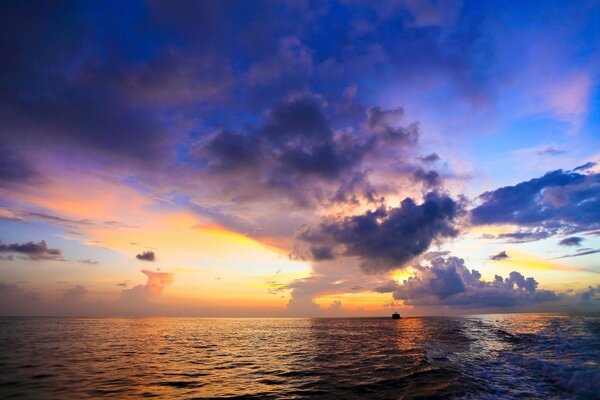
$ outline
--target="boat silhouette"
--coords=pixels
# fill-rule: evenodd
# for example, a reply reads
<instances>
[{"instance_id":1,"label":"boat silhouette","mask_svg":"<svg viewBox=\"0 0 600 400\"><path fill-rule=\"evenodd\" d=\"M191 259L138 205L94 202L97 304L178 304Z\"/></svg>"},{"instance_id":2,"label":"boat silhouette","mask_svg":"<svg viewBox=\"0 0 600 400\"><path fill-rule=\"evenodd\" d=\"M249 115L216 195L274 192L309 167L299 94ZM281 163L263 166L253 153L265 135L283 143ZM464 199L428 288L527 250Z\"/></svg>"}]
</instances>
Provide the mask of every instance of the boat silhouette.
<instances>
[{"instance_id":1,"label":"boat silhouette","mask_svg":"<svg viewBox=\"0 0 600 400\"><path fill-rule=\"evenodd\" d=\"M401 317L399 313L395 312L392 315L392 319L401 319Z\"/></svg>"}]
</instances>

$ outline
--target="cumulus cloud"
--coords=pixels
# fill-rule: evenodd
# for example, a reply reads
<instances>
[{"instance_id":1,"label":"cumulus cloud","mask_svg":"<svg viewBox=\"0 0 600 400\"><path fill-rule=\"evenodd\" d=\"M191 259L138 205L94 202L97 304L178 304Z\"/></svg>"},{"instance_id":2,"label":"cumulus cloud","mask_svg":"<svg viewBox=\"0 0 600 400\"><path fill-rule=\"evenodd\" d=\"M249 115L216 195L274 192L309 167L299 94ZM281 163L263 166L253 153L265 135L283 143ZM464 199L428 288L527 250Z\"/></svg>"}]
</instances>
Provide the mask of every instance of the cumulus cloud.
<instances>
[{"instance_id":1,"label":"cumulus cloud","mask_svg":"<svg viewBox=\"0 0 600 400\"><path fill-rule=\"evenodd\" d=\"M173 282L174 274L166 272L157 272L144 269L140 271L148 277L147 281L145 285L140 284L128 289L124 289L121 293L120 302L128 306L133 306L138 305L141 303L146 303L155 299L163 292L163 290Z\"/></svg>"},{"instance_id":2,"label":"cumulus cloud","mask_svg":"<svg viewBox=\"0 0 600 400\"><path fill-rule=\"evenodd\" d=\"M454 222L462 213L462 205L446 195L433 192L426 195L422 204L418 204L411 198L404 199L399 207L393 208L380 207L373 211L368 211L362 215L326 220L316 227L304 226L298 229L296 237L300 242L296 249L296 253L299 257L312 259L333 258L337 256L356 257L360 259L361 268L368 273L378 273L387 272L404 266L414 258L424 253L433 242L446 238L456 237L459 232Z\"/></svg>"},{"instance_id":3,"label":"cumulus cloud","mask_svg":"<svg viewBox=\"0 0 600 400\"><path fill-rule=\"evenodd\" d=\"M409 278L396 286L393 292L394 299L403 300L405 305L422 306L435 306L446 305L450 306L483 308L488 307L513 307L545 302L551 302L559 300L559 296L553 291L537 289L538 284L533 277L526 277L515 271L511 272L507 278L496 275L494 281L488 282L481 279L481 274L475 270L469 270L464 264L464 260L456 257L439 258L432 261L430 266L423 269L414 277Z\"/></svg>"},{"instance_id":4,"label":"cumulus cloud","mask_svg":"<svg viewBox=\"0 0 600 400\"><path fill-rule=\"evenodd\" d=\"M149 251L144 251L141 253L136 255L136 257L138 260L145 261L154 262L156 259L155 253L153 251L147 250Z\"/></svg>"},{"instance_id":5,"label":"cumulus cloud","mask_svg":"<svg viewBox=\"0 0 600 400\"><path fill-rule=\"evenodd\" d=\"M480 196L481 204L473 209L471 214L473 223L477 225L501 223L509 223L523 226L527 235L533 232L541 239L555 234L566 234L593 230L600 227L600 174L590 174L586 175L575 172L556 170L538 178L485 193Z\"/></svg>"},{"instance_id":6,"label":"cumulus cloud","mask_svg":"<svg viewBox=\"0 0 600 400\"><path fill-rule=\"evenodd\" d=\"M498 261L505 260L511 257L505 252L507 251L501 251L500 253L493 255L489 258L492 260Z\"/></svg>"},{"instance_id":7,"label":"cumulus cloud","mask_svg":"<svg viewBox=\"0 0 600 400\"><path fill-rule=\"evenodd\" d=\"M404 113L402 109L392 109L370 108L365 111L366 121L356 128L339 129L333 127L334 121L328 111L328 104L321 96L310 93L289 96L265 112L261 122L254 127L236 131L222 128L199 140L191 154L196 163L206 170L208 180L214 179L219 191L238 202L247 202L259 199L270 201L274 195L299 207L317 207L329 203L347 203L357 205L360 201L374 202L381 198L378 194L378 188L370 182L373 165L387 159L394 160L394 165L404 165L409 163L398 159L400 153L416 144L419 136L418 124L403 125ZM436 171L422 171L415 176L429 186L439 181ZM398 175L404 174L408 177L414 168L405 168L406 171L394 171Z\"/></svg>"},{"instance_id":8,"label":"cumulus cloud","mask_svg":"<svg viewBox=\"0 0 600 400\"><path fill-rule=\"evenodd\" d=\"M331 128L323 111L324 103L317 95L303 95L291 99L270 109L267 114L264 126L254 131L246 133L237 133L223 130L208 138L199 149L201 156L206 159L211 167L218 171L235 171L241 168L260 169L273 181L281 174L300 177L307 176L315 176L323 178L339 177L344 170L351 168L359 162L367 149L365 144L348 134L336 132Z\"/></svg>"},{"instance_id":9,"label":"cumulus cloud","mask_svg":"<svg viewBox=\"0 0 600 400\"><path fill-rule=\"evenodd\" d=\"M34 242L7 244L0 242L0 252L5 253L13 253L26 256L28 259L37 261L42 260L55 260L64 261L61 250L49 248L44 240L37 243Z\"/></svg>"}]
</instances>

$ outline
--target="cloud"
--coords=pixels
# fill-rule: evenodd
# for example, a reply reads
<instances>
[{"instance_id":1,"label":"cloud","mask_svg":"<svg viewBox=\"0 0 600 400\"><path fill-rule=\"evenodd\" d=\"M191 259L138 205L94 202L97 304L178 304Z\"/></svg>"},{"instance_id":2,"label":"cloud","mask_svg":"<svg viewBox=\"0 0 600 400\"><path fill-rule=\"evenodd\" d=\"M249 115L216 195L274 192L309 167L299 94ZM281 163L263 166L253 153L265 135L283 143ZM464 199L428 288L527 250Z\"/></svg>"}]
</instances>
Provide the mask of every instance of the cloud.
<instances>
[{"instance_id":1,"label":"cloud","mask_svg":"<svg viewBox=\"0 0 600 400\"><path fill-rule=\"evenodd\" d=\"M485 193L480 196L481 204L472 210L471 214L473 223L477 225L506 223L520 225L530 229L537 229L537 234L549 236L556 234L567 234L597 229L600 225L600 174L591 174L585 175L570 171L556 170L538 178Z\"/></svg>"},{"instance_id":2,"label":"cloud","mask_svg":"<svg viewBox=\"0 0 600 400\"><path fill-rule=\"evenodd\" d=\"M17 285L4 283L0 282L0 315L5 316L16 316L31 315L31 312L37 309L39 310L41 305L43 305L43 300L39 293L27 290Z\"/></svg>"},{"instance_id":3,"label":"cloud","mask_svg":"<svg viewBox=\"0 0 600 400\"><path fill-rule=\"evenodd\" d=\"M368 211L364 214L349 217L328 219L314 228L304 226L298 229L296 236L300 243L296 250L296 255L302 258L316 259L315 248L321 254L332 256L359 257L362 270L368 273L378 273L387 272L404 266L414 258L425 252L434 241L456 237L459 232L454 222L462 213L462 205L444 194L432 192L426 195L422 204L418 204L411 198L404 199L399 207L393 208L380 207L373 211ZM309 244L309 251L305 249L301 244Z\"/></svg>"},{"instance_id":4,"label":"cloud","mask_svg":"<svg viewBox=\"0 0 600 400\"><path fill-rule=\"evenodd\" d=\"M532 228L534 229L522 229L514 232L506 233L502 233L491 237L495 238L505 240L506 243L525 243L545 239L551 236L552 232L547 230Z\"/></svg>"},{"instance_id":5,"label":"cloud","mask_svg":"<svg viewBox=\"0 0 600 400\"><path fill-rule=\"evenodd\" d=\"M588 162L586 163L581 165L573 169L573 171L585 171L590 169L596 166L598 164L594 162Z\"/></svg>"},{"instance_id":6,"label":"cloud","mask_svg":"<svg viewBox=\"0 0 600 400\"><path fill-rule=\"evenodd\" d=\"M9 147L4 144L0 150L0 186L25 183L33 179L36 175L31 166L26 160Z\"/></svg>"},{"instance_id":7,"label":"cloud","mask_svg":"<svg viewBox=\"0 0 600 400\"><path fill-rule=\"evenodd\" d=\"M576 257L584 256L594 254L600 253L600 249L596 249L590 250L580 249L584 251L580 251L576 253L565 255L558 257L550 258L553 259L560 259Z\"/></svg>"},{"instance_id":8,"label":"cloud","mask_svg":"<svg viewBox=\"0 0 600 400\"><path fill-rule=\"evenodd\" d=\"M90 291L82 285L76 285L66 290L58 297L43 296L37 292L26 289L18 285L4 283L0 282L0 316L91 316L114 315L173 315L173 308L170 312L162 305L158 301L165 288L173 282L174 274L172 273L141 270L148 278L146 284L138 284L128 289L126 281L116 285L125 288L121 291L118 299L111 301L102 300L96 301L89 299Z\"/></svg>"},{"instance_id":9,"label":"cloud","mask_svg":"<svg viewBox=\"0 0 600 400\"><path fill-rule=\"evenodd\" d=\"M481 274L475 270L469 271L464 264L464 260L456 257L445 258L439 258L432 261L430 266L418 272L417 276L409 278L395 288L393 292L394 299L403 300L405 305L420 306L449 306L479 308L492 307L511 307L522 306L545 302L553 302L559 300L559 296L555 292L537 289L538 284L534 278L527 278L515 271L511 272L507 279L497 275L493 281L489 282L481 280Z\"/></svg>"},{"instance_id":10,"label":"cloud","mask_svg":"<svg viewBox=\"0 0 600 400\"><path fill-rule=\"evenodd\" d=\"M440 156L436 153L432 153L425 156L420 156L419 158L422 162L427 163L433 163L440 160Z\"/></svg>"},{"instance_id":11,"label":"cloud","mask_svg":"<svg viewBox=\"0 0 600 400\"><path fill-rule=\"evenodd\" d=\"M199 140L190 155L197 166L205 169L207 179L221 192L226 192L238 202L269 199L276 195L304 208L322 205L327 202L348 202L356 205L361 200L372 202L376 201L377 189L369 180L372 165L386 159L398 158L399 153L415 144L419 136L418 124L414 123L405 126L401 124L404 114L403 109L397 108L388 110L375 107L366 110L366 121L356 129L335 129L332 125L333 121L327 111L328 105L320 95L308 93L291 96L267 110L258 126L239 131L222 128ZM437 184L437 172L423 171L416 176L429 184Z\"/></svg>"},{"instance_id":12,"label":"cloud","mask_svg":"<svg viewBox=\"0 0 600 400\"><path fill-rule=\"evenodd\" d=\"M545 155L554 156L561 155L567 153L563 150L557 149L555 147L549 146L537 151L538 156L539 155Z\"/></svg>"},{"instance_id":13,"label":"cloud","mask_svg":"<svg viewBox=\"0 0 600 400\"><path fill-rule=\"evenodd\" d=\"M44 240L37 243L34 242L7 244L0 242L0 252L5 253L14 253L26 256L28 259L37 261L42 260L53 260L64 261L61 250L49 248Z\"/></svg>"},{"instance_id":14,"label":"cloud","mask_svg":"<svg viewBox=\"0 0 600 400\"><path fill-rule=\"evenodd\" d=\"M15 222L23 222L23 219L15 212L12 210L4 208L0 209L0 220Z\"/></svg>"},{"instance_id":15,"label":"cloud","mask_svg":"<svg viewBox=\"0 0 600 400\"><path fill-rule=\"evenodd\" d=\"M597 285L594 287L590 285L587 290L581 293L581 299L587 302L588 301L596 301L596 302L600 301L600 285Z\"/></svg>"},{"instance_id":16,"label":"cloud","mask_svg":"<svg viewBox=\"0 0 600 400\"><path fill-rule=\"evenodd\" d=\"M419 137L419 123L413 123L405 127L398 124L404 115L404 109L400 108L396 108L388 110L384 110L379 107L372 107L367 109L367 124L369 131L372 135L380 138L387 142L396 143L407 143L412 144L416 143Z\"/></svg>"},{"instance_id":17,"label":"cloud","mask_svg":"<svg viewBox=\"0 0 600 400\"><path fill-rule=\"evenodd\" d=\"M138 260L145 261L154 262L156 259L155 253L152 251L145 251L140 254L137 254L136 257Z\"/></svg>"},{"instance_id":18,"label":"cloud","mask_svg":"<svg viewBox=\"0 0 600 400\"><path fill-rule=\"evenodd\" d=\"M87 259L81 259L77 261L80 263L94 265L99 264L99 262L95 260Z\"/></svg>"},{"instance_id":19,"label":"cloud","mask_svg":"<svg viewBox=\"0 0 600 400\"><path fill-rule=\"evenodd\" d=\"M581 246L582 241L583 243L584 238L582 237L572 236L574 237L569 237L562 239L559 243L559 245L568 246Z\"/></svg>"},{"instance_id":20,"label":"cloud","mask_svg":"<svg viewBox=\"0 0 600 400\"><path fill-rule=\"evenodd\" d=\"M508 259L509 258L510 258L506 251L501 251L501 252L490 257L491 260L499 261Z\"/></svg>"},{"instance_id":21,"label":"cloud","mask_svg":"<svg viewBox=\"0 0 600 400\"><path fill-rule=\"evenodd\" d=\"M433 170L426 171L418 167L413 174L413 179L418 182L421 182L427 188L431 189L437 187L441 185L441 181L439 173Z\"/></svg>"},{"instance_id":22,"label":"cloud","mask_svg":"<svg viewBox=\"0 0 600 400\"><path fill-rule=\"evenodd\" d=\"M121 293L120 302L129 307L139 306L142 303L146 303L156 299L162 293L164 289L172 283L174 278L174 274L165 272L156 272L143 269L140 271L148 277L146 284L142 285L140 284L128 289L124 289Z\"/></svg>"},{"instance_id":23,"label":"cloud","mask_svg":"<svg viewBox=\"0 0 600 400\"><path fill-rule=\"evenodd\" d=\"M199 153L208 163L209 167L218 172L232 172L247 168L252 170L258 168L272 182L284 174L289 176L304 177L334 178L360 162L367 147L349 134L337 133L331 128L323 111L324 104L319 97L311 95L303 95L288 100L274 107L267 112L265 126L247 133L239 133L222 130L208 138L200 146Z\"/></svg>"},{"instance_id":24,"label":"cloud","mask_svg":"<svg viewBox=\"0 0 600 400\"><path fill-rule=\"evenodd\" d=\"M88 292L86 288L84 286L80 285L76 285L76 286L68 290L63 294L62 301L73 302L81 302L84 300L85 296Z\"/></svg>"}]
</instances>

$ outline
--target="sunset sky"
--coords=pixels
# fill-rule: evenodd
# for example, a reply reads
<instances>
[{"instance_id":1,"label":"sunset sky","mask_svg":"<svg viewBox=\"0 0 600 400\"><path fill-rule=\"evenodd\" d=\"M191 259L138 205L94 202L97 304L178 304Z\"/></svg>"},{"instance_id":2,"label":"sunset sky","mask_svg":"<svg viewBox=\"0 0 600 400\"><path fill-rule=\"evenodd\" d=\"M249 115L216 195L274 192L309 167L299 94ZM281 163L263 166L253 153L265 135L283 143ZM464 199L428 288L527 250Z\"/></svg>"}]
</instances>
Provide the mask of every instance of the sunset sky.
<instances>
[{"instance_id":1,"label":"sunset sky","mask_svg":"<svg viewBox=\"0 0 600 400\"><path fill-rule=\"evenodd\" d=\"M528 311L600 312L600 7L597 1L347 1L335 2L173 1L43 1L3 2L0 21L0 315L332 316L416 315Z\"/></svg>"}]
</instances>

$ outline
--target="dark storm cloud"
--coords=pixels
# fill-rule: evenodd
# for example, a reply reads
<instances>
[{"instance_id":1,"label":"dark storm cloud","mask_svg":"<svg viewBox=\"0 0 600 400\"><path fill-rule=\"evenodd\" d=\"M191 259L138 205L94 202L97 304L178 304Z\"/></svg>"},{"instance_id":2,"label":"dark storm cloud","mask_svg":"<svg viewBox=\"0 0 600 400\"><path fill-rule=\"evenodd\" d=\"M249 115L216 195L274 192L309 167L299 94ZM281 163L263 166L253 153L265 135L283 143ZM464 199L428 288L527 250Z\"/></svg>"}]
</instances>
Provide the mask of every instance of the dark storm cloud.
<instances>
[{"instance_id":1,"label":"dark storm cloud","mask_svg":"<svg viewBox=\"0 0 600 400\"><path fill-rule=\"evenodd\" d=\"M579 237L575 236L573 237L569 237L562 239L559 243L559 245L568 246L580 246L584 239L583 237Z\"/></svg>"},{"instance_id":2,"label":"dark storm cloud","mask_svg":"<svg viewBox=\"0 0 600 400\"><path fill-rule=\"evenodd\" d=\"M328 247L331 254L359 257L361 269L368 273L378 273L385 272L401 267L426 251L433 242L440 239L455 237L459 234L454 222L462 212L462 205L446 195L433 192L426 195L422 204L417 204L412 198L405 198L397 208L381 207L373 211L368 211L363 215L327 220L314 228L303 226L297 231L297 238L300 242L296 252L301 257L312 258L301 249L303 243L322 248Z\"/></svg>"},{"instance_id":3,"label":"dark storm cloud","mask_svg":"<svg viewBox=\"0 0 600 400\"><path fill-rule=\"evenodd\" d=\"M358 204L360 199L370 202L378 201L377 190L369 179L370 163L379 162L379 155L388 151L400 152L413 146L418 137L418 128L415 123L404 127L400 124L403 113L398 109L391 110L371 109L367 114L365 124L358 130L348 130L334 129L327 112L327 104L321 97L313 94L304 94L291 97L266 111L262 123L241 132L222 129L200 140L190 155L201 166L225 189L231 185L236 191L234 198L238 199L247 196L272 197L274 191L298 204L308 205L315 200ZM430 183L437 183L436 172L424 172L420 178Z\"/></svg>"},{"instance_id":4,"label":"dark storm cloud","mask_svg":"<svg viewBox=\"0 0 600 400\"><path fill-rule=\"evenodd\" d=\"M395 300L404 300L405 305L421 306L430 305L448 305L462 307L511 307L558 300L559 296L554 291L541 290L537 289L538 284L534 278L527 278L515 271L511 272L507 278L496 275L495 279L491 282L481 280L481 274L475 270L469 271L464 264L464 260L454 257L450 257L446 259L439 258L432 261L430 266L419 272L418 276L409 278L402 283L397 285L393 292Z\"/></svg>"},{"instance_id":5,"label":"dark storm cloud","mask_svg":"<svg viewBox=\"0 0 600 400\"><path fill-rule=\"evenodd\" d=\"M236 132L222 130L207 138L201 149L202 155L208 159L208 165L211 170L217 172L234 172L238 170L243 170L247 168L254 168L264 161L260 140L256 137L243 134Z\"/></svg>"},{"instance_id":6,"label":"dark storm cloud","mask_svg":"<svg viewBox=\"0 0 600 400\"><path fill-rule=\"evenodd\" d=\"M600 225L600 174L592 174L585 175L570 171L556 170L538 178L485 193L480 196L481 205L472 210L472 222L477 225L501 223L515 224L536 229L536 233L541 237L559 233L573 233L597 229Z\"/></svg>"},{"instance_id":7,"label":"dark storm cloud","mask_svg":"<svg viewBox=\"0 0 600 400\"><path fill-rule=\"evenodd\" d=\"M501 251L501 252L490 257L491 260L499 261L508 259L509 258L510 258L506 251Z\"/></svg>"},{"instance_id":8,"label":"dark storm cloud","mask_svg":"<svg viewBox=\"0 0 600 400\"><path fill-rule=\"evenodd\" d=\"M152 251L145 251L141 253L136 255L137 260L146 261L154 262L156 259L155 253Z\"/></svg>"},{"instance_id":9,"label":"dark storm cloud","mask_svg":"<svg viewBox=\"0 0 600 400\"><path fill-rule=\"evenodd\" d=\"M5 253L12 253L21 254L32 260L56 260L63 261L62 252L60 249L55 249L49 248L44 240L37 243L34 242L7 244L0 242L0 252Z\"/></svg>"},{"instance_id":10,"label":"dark storm cloud","mask_svg":"<svg viewBox=\"0 0 600 400\"><path fill-rule=\"evenodd\" d=\"M329 124L323 110L322 100L314 96L303 96L287 102L272 109L269 113L266 126L262 130L263 135L269 140L271 147L271 152L282 167L300 175L314 175L329 178L337 178L342 171L349 169L360 162L368 147L349 134L340 133L336 134Z\"/></svg>"},{"instance_id":11,"label":"dark storm cloud","mask_svg":"<svg viewBox=\"0 0 600 400\"><path fill-rule=\"evenodd\" d=\"M282 179L281 175L302 177L337 178L343 172L358 164L370 147L348 134L337 133L330 127L322 108L322 101L316 96L307 95L291 99L269 110L263 127L244 133L240 133L222 130L211 136L199 146L199 155L208 162L208 166L219 172L226 172L247 169L260 171L273 181Z\"/></svg>"}]
</instances>

